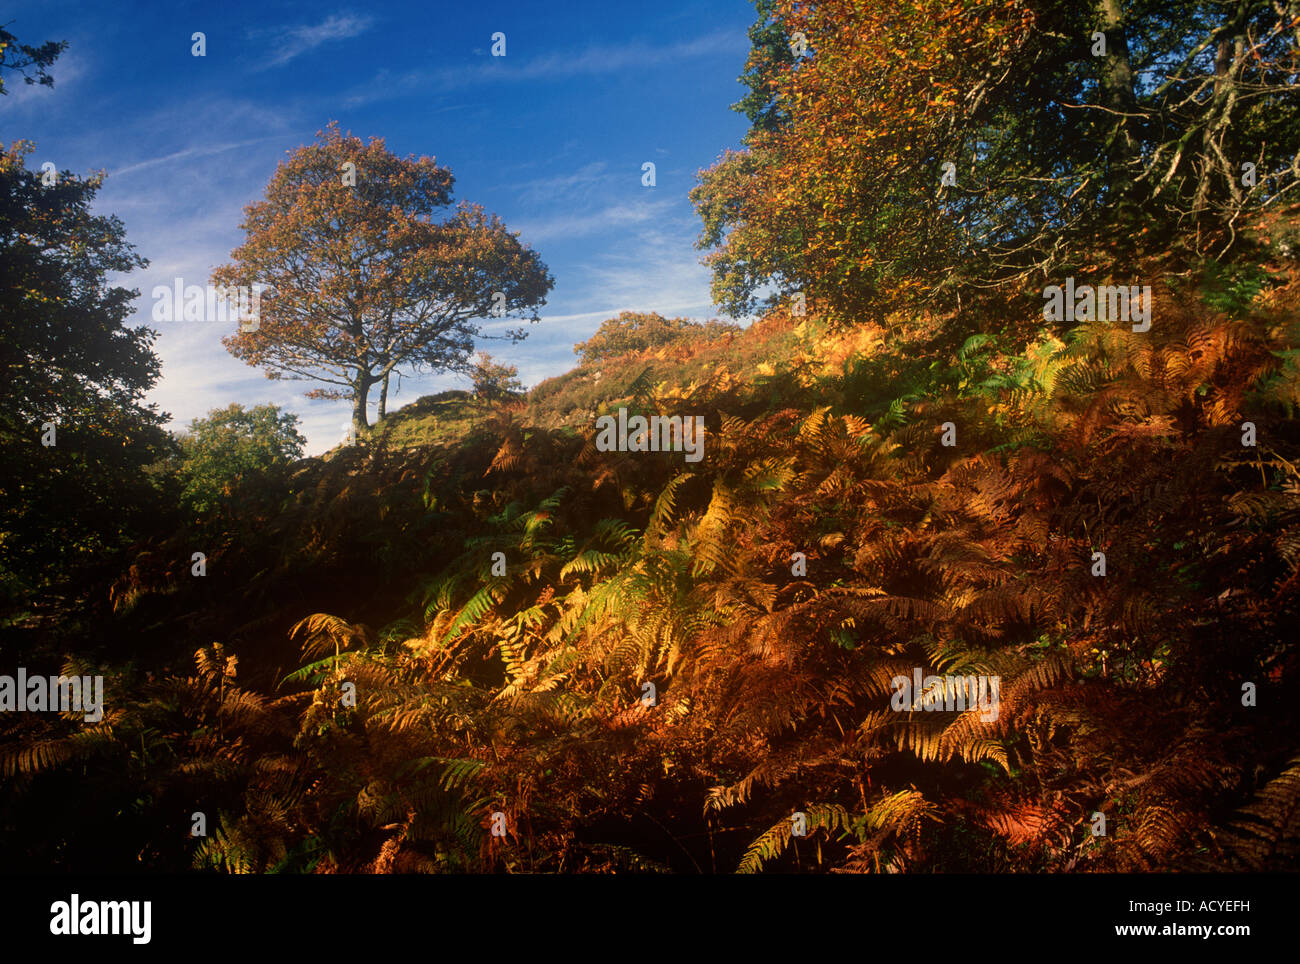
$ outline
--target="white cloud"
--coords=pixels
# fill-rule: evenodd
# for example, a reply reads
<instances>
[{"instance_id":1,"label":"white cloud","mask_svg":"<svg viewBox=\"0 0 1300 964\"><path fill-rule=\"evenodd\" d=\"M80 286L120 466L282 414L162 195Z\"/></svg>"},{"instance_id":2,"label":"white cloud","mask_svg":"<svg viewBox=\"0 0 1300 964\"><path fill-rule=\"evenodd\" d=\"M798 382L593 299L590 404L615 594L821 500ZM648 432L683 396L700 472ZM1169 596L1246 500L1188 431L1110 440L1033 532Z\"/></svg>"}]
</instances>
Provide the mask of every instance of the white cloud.
<instances>
[{"instance_id":1,"label":"white cloud","mask_svg":"<svg viewBox=\"0 0 1300 964\"><path fill-rule=\"evenodd\" d=\"M631 203L615 204L593 213L564 215L533 222L523 221L512 226L511 230L519 232L522 241L529 243L551 239L579 237L605 230L649 222L659 218L669 209L676 205L672 199L654 201L642 201Z\"/></svg>"},{"instance_id":2,"label":"white cloud","mask_svg":"<svg viewBox=\"0 0 1300 964\"><path fill-rule=\"evenodd\" d=\"M749 41L743 32L716 32L692 40L664 46L652 46L640 43L622 44L594 44L580 51L562 52L522 61L511 57L486 57L482 62L438 69L410 71L397 75L383 69L369 82L346 95L343 103L350 107L415 92L442 91L484 83L547 80L593 74L622 73L713 54L742 52L748 49Z\"/></svg>"},{"instance_id":3,"label":"white cloud","mask_svg":"<svg viewBox=\"0 0 1300 964\"><path fill-rule=\"evenodd\" d=\"M684 42L664 46L600 44L591 46L579 53L559 53L525 62L521 68L509 70L508 79L546 79L586 74L617 72L655 66L673 61L746 48L749 44L744 34L718 32Z\"/></svg>"},{"instance_id":4,"label":"white cloud","mask_svg":"<svg viewBox=\"0 0 1300 964\"><path fill-rule=\"evenodd\" d=\"M700 262L700 253L693 247L690 231L684 225L672 233L663 227L642 229L587 266L579 283L588 298L596 303L631 305L637 310L710 317L717 313L711 299L709 269Z\"/></svg>"},{"instance_id":5,"label":"white cloud","mask_svg":"<svg viewBox=\"0 0 1300 964\"><path fill-rule=\"evenodd\" d=\"M609 172L605 161L596 161L588 164L571 174L529 180L513 186L522 201L528 203L543 203L547 201L584 197L599 185L608 184L620 176Z\"/></svg>"},{"instance_id":6,"label":"white cloud","mask_svg":"<svg viewBox=\"0 0 1300 964\"><path fill-rule=\"evenodd\" d=\"M186 149L132 164L110 172L108 176L119 176L155 166L189 158L209 156L271 140L281 140L277 134L272 136L259 138L232 143L212 145Z\"/></svg>"},{"instance_id":7,"label":"white cloud","mask_svg":"<svg viewBox=\"0 0 1300 964\"><path fill-rule=\"evenodd\" d=\"M302 26L282 30L283 38L276 51L259 65L258 70L281 66L327 43L357 36L369 29L374 22L373 17L335 14L315 26ZM254 34L265 35L267 30L257 30Z\"/></svg>"}]
</instances>

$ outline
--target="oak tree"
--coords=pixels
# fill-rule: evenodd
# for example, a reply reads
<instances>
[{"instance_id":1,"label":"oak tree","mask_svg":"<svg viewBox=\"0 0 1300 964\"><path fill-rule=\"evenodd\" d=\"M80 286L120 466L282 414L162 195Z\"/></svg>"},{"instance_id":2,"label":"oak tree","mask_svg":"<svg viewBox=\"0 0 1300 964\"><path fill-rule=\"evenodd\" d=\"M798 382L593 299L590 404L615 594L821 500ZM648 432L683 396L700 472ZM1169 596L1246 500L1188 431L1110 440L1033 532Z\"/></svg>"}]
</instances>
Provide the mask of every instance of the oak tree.
<instances>
[{"instance_id":1,"label":"oak tree","mask_svg":"<svg viewBox=\"0 0 1300 964\"><path fill-rule=\"evenodd\" d=\"M475 338L523 339L525 332L517 327L502 334L484 334L480 321L521 317L533 322L554 281L537 254L481 206L462 202L439 221L451 204L453 175L431 157L395 157L379 137L364 143L331 123L315 143L298 149L279 165L262 200L245 207L245 241L212 276L214 286L267 286L257 320L223 340L229 351L249 364L264 367L268 377L313 380L329 386L312 390L308 397L350 399L354 437L361 438L368 425L367 402L373 386L380 385L379 416L385 413L388 378L398 369L467 372Z\"/></svg>"},{"instance_id":2,"label":"oak tree","mask_svg":"<svg viewBox=\"0 0 1300 964\"><path fill-rule=\"evenodd\" d=\"M839 321L917 300L951 302L958 293L1064 273L1083 264L1131 262L1135 250L1167 249L1187 267L1232 249L1249 214L1280 205L1300 182L1300 109L1294 77L1300 61L1300 3L1271 0L1227 4L1196 0L922 0L912 4L762 0L746 77L751 93L739 105L753 122L743 150L726 153L701 179L692 196L705 224L700 246L710 250L715 300L733 314L754 310L757 293L773 282L781 295L800 290Z\"/></svg>"}]
</instances>

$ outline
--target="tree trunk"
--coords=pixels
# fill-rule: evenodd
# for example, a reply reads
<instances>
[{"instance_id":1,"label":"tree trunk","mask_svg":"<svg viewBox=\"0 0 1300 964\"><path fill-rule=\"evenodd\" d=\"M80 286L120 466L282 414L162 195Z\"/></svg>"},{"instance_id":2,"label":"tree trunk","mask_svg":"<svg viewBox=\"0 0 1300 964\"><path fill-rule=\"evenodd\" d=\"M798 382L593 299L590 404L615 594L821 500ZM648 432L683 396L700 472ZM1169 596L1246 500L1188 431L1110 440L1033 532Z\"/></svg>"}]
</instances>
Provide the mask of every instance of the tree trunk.
<instances>
[{"instance_id":1,"label":"tree trunk","mask_svg":"<svg viewBox=\"0 0 1300 964\"><path fill-rule=\"evenodd\" d=\"M1137 107L1130 56L1124 25L1125 16L1121 0L1099 0L1099 9L1106 42L1106 51L1101 80L1104 105L1114 113L1110 119L1113 125L1109 145L1109 181L1112 190L1121 200L1131 187L1134 174L1133 164L1139 154L1137 140L1132 131L1136 122Z\"/></svg>"},{"instance_id":2,"label":"tree trunk","mask_svg":"<svg viewBox=\"0 0 1300 964\"><path fill-rule=\"evenodd\" d=\"M386 411L386 403L389 385L389 380L391 372L385 372L382 380L381 391L379 398L377 420L381 420L385 417Z\"/></svg>"},{"instance_id":3,"label":"tree trunk","mask_svg":"<svg viewBox=\"0 0 1300 964\"><path fill-rule=\"evenodd\" d=\"M352 430L355 444L359 443L368 429L367 410L369 388L375 383L368 373L359 377L354 388L352 422Z\"/></svg>"}]
</instances>

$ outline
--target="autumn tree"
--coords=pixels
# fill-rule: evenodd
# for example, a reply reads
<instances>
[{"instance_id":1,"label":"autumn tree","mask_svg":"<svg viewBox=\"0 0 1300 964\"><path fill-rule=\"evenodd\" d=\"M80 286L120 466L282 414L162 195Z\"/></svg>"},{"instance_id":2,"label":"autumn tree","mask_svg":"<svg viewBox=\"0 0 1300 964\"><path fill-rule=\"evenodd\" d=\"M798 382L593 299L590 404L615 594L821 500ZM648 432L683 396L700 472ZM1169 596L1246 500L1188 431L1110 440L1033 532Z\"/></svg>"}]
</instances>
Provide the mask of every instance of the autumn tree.
<instances>
[{"instance_id":1,"label":"autumn tree","mask_svg":"<svg viewBox=\"0 0 1300 964\"><path fill-rule=\"evenodd\" d=\"M757 18L747 33L752 45L752 52L745 72L739 80L750 90L732 109L745 115L756 129L774 131L790 121L790 116L783 103L772 95L778 73L791 69L802 52L797 39L788 35L785 26L777 16L777 0L754 0Z\"/></svg>"},{"instance_id":2,"label":"autumn tree","mask_svg":"<svg viewBox=\"0 0 1300 964\"><path fill-rule=\"evenodd\" d=\"M703 174L692 196L705 224L701 242L713 270L715 300L734 314L754 310L764 286L775 283L779 297L800 290L840 321L916 299L951 303L960 293L1060 272L1096 259L1120 265L1138 250L1168 249L1188 264L1231 248L1244 214L1277 204L1300 180L1300 115L1295 82L1299 4L1256 0L1226 5L1205 0L922 0L916 3L763 0L746 77L752 92L739 105L754 122L743 150L728 153Z\"/></svg>"},{"instance_id":3,"label":"autumn tree","mask_svg":"<svg viewBox=\"0 0 1300 964\"><path fill-rule=\"evenodd\" d=\"M378 137L367 144L331 125L314 142L295 151L278 167L262 200L245 207L245 241L211 277L216 286L268 286L257 321L223 340L230 352L250 364L265 367L268 377L310 380L333 386L311 390L309 397L350 399L354 437L360 438L368 426L367 405L372 387L380 385L379 415L385 414L388 378L399 369L467 372L475 338L523 339L525 332L518 328L487 336L478 322L488 318L526 318L533 323L554 281L536 253L479 206L462 202L441 221L437 216L451 206L453 174L430 157L396 157Z\"/></svg>"},{"instance_id":4,"label":"autumn tree","mask_svg":"<svg viewBox=\"0 0 1300 964\"><path fill-rule=\"evenodd\" d=\"M684 337L714 337L723 333L739 331L739 326L714 319L702 324L685 317L667 318L656 312L621 311L616 317L605 320L590 338L575 345L574 351L585 364L623 354L663 346Z\"/></svg>"},{"instance_id":5,"label":"autumn tree","mask_svg":"<svg viewBox=\"0 0 1300 964\"><path fill-rule=\"evenodd\" d=\"M516 366L498 364L487 352L479 352L470 375L475 395L482 399L491 401L507 398L521 394L525 388L518 378L518 370Z\"/></svg>"}]
</instances>

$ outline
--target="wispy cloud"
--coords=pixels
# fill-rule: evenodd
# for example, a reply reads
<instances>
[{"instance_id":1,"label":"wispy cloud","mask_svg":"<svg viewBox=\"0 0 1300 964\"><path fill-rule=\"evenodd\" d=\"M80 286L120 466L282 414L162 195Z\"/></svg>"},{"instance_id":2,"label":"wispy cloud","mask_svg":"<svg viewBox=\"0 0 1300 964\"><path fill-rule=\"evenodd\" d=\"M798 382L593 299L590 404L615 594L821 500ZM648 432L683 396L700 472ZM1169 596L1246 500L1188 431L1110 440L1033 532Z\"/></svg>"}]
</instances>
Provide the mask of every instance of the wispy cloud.
<instances>
[{"instance_id":1,"label":"wispy cloud","mask_svg":"<svg viewBox=\"0 0 1300 964\"><path fill-rule=\"evenodd\" d=\"M0 98L0 106L8 111L14 109L47 111L59 104L65 103L69 92L75 96L79 84L90 72L90 64L81 49L75 50L70 49L61 54L51 72L54 78L54 86L47 86L37 83L29 84L16 71L5 77L5 95Z\"/></svg>"},{"instance_id":2,"label":"wispy cloud","mask_svg":"<svg viewBox=\"0 0 1300 964\"><path fill-rule=\"evenodd\" d=\"M529 80L557 78L641 69L715 53L746 49L749 45L745 35L728 32L717 32L688 41L664 46L655 46L637 43L624 45L608 44L593 45L578 53L559 53L527 61L518 69L504 63L507 58L495 58L480 69L479 74L484 76L498 74L504 79Z\"/></svg>"},{"instance_id":3,"label":"wispy cloud","mask_svg":"<svg viewBox=\"0 0 1300 964\"><path fill-rule=\"evenodd\" d=\"M259 138L233 143L222 144L186 149L132 164L109 172L109 176L118 176L144 169L180 160L212 155L272 140L280 140L280 135L272 135L267 137Z\"/></svg>"},{"instance_id":4,"label":"wispy cloud","mask_svg":"<svg viewBox=\"0 0 1300 964\"><path fill-rule=\"evenodd\" d=\"M276 30L283 37L278 47L257 69L267 69L283 65L327 43L357 36L369 29L374 22L374 17L335 13L319 24ZM264 36L268 31L260 29L252 33Z\"/></svg>"},{"instance_id":5,"label":"wispy cloud","mask_svg":"<svg viewBox=\"0 0 1300 964\"><path fill-rule=\"evenodd\" d=\"M529 243L557 239L566 239L584 236L609 229L650 222L659 219L675 206L673 199L616 204L588 214L573 214L556 216L545 220L520 222L511 229L519 231L523 241Z\"/></svg>"},{"instance_id":6,"label":"wispy cloud","mask_svg":"<svg viewBox=\"0 0 1300 964\"><path fill-rule=\"evenodd\" d=\"M607 171L608 165L603 161L596 161L588 164L571 174L534 179L513 185L521 201L529 203L542 203L562 197L569 198L586 194L597 186L614 180L617 176Z\"/></svg>"},{"instance_id":7,"label":"wispy cloud","mask_svg":"<svg viewBox=\"0 0 1300 964\"><path fill-rule=\"evenodd\" d=\"M636 238L615 247L585 267L580 283L587 297L595 303L635 306L639 310L706 318L717 313L710 294L710 272L700 261L699 251L694 250L686 223L664 228L642 229ZM576 339L587 335L571 326L568 331Z\"/></svg>"},{"instance_id":8,"label":"wispy cloud","mask_svg":"<svg viewBox=\"0 0 1300 964\"><path fill-rule=\"evenodd\" d=\"M750 44L744 33L716 32L689 41L657 46L640 43L622 44L595 44L579 51L561 52L542 57L517 61L510 57L486 57L480 63L429 70L418 70L397 74L384 70L368 83L357 88L344 98L344 104L351 107L417 91L442 91L485 83L554 80L586 75L630 72L713 54L744 52Z\"/></svg>"}]
</instances>

